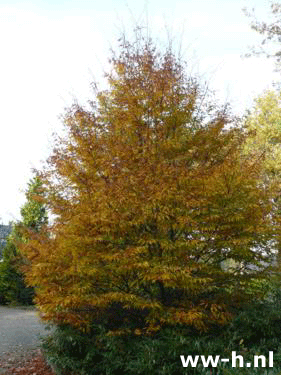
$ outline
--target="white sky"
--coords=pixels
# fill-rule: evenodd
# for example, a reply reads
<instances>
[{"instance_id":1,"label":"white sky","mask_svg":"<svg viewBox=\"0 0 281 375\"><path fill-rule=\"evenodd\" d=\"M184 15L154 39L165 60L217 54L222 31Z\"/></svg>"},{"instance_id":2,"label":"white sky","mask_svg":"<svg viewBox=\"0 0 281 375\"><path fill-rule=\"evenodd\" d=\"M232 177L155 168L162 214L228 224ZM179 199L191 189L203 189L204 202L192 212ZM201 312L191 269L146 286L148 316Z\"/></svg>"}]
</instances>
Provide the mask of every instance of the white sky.
<instances>
[{"instance_id":1,"label":"white sky","mask_svg":"<svg viewBox=\"0 0 281 375\"><path fill-rule=\"evenodd\" d=\"M265 0L173 0L153 0L145 1L123 0L36 0L30 1L0 0L0 97L1 119L0 156L1 164L0 217L4 223L20 218L20 208L24 202L24 191L31 176L31 167L40 168L40 161L45 160L50 152L52 143L51 133L60 130L61 124L59 117L75 98L82 103L91 98L90 84L93 80L100 81L109 56L109 47L115 43L123 24L129 31L134 19L146 21L147 14L153 34L165 42L166 26L178 40L182 40L182 48L193 72L201 74L209 83L210 88L216 90L219 103L230 101L234 113L241 114L252 105L253 98L271 86L272 80L279 81L279 74L273 73L273 62L259 58L243 59L239 57L249 51L248 46L258 45L262 38L250 28L250 21L241 11L246 5L250 10L253 6L262 21L269 12L269 1Z\"/></svg>"}]
</instances>

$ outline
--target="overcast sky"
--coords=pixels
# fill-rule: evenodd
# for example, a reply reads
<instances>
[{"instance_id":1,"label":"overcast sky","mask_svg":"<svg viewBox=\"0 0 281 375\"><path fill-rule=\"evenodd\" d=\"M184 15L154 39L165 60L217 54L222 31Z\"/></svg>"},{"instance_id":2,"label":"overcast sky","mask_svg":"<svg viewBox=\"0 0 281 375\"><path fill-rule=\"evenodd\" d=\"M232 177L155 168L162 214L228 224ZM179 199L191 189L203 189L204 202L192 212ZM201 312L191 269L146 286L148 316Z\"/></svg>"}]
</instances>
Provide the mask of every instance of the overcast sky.
<instances>
[{"instance_id":1,"label":"overcast sky","mask_svg":"<svg viewBox=\"0 0 281 375\"><path fill-rule=\"evenodd\" d=\"M119 31L123 28L130 30L134 21L145 23L148 16L148 22L154 35L165 43L166 27L176 39L182 41L182 49L193 73L202 75L209 83L210 88L217 90L218 102L230 101L234 113L241 114L252 105L253 98L271 86L273 80L278 81L280 75L273 72L273 63L265 59L252 58L246 59L240 57L249 51L249 46L261 43L261 37L249 28L250 21L242 11L242 7L254 8L263 20L270 9L268 0L180 0L151 0L147 1L131 0L40 0L28 1L0 0L0 31L1 35L0 64L0 95L1 117L0 157L1 163L0 216L3 223L20 218L20 208L24 202L24 191L31 176L32 167L40 168L40 161L45 160L50 152L52 144L52 132L60 131L61 123L59 116L75 99L84 104L91 96L91 81L100 81L109 56L109 49L116 41Z\"/></svg>"}]
</instances>

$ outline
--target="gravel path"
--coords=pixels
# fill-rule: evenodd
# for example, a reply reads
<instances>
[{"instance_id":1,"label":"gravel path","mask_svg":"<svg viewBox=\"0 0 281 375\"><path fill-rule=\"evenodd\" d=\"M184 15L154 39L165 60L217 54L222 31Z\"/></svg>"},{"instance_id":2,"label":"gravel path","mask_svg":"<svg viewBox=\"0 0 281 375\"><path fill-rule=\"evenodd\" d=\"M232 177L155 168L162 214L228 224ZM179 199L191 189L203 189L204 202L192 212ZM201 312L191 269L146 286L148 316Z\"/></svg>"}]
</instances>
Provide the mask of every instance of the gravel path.
<instances>
[{"instance_id":1,"label":"gravel path","mask_svg":"<svg viewBox=\"0 0 281 375\"><path fill-rule=\"evenodd\" d=\"M46 330L44 325L40 321L36 310L30 310L0 306L0 375L1 373L1 360L9 358L14 361L17 356L20 358L24 355L30 353L37 348L40 343L40 336L47 335L50 331Z\"/></svg>"}]
</instances>

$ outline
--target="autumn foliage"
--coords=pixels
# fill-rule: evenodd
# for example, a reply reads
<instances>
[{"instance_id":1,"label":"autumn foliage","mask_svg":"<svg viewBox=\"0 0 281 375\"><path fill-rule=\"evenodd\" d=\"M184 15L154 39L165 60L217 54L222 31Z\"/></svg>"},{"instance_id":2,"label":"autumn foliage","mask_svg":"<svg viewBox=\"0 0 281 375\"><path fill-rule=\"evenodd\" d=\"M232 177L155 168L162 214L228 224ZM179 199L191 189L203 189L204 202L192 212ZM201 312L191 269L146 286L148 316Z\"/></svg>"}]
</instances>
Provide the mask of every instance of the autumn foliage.
<instances>
[{"instance_id":1,"label":"autumn foliage","mask_svg":"<svg viewBox=\"0 0 281 375\"><path fill-rule=\"evenodd\" d=\"M204 331L212 324L223 324L230 319L233 308L252 296L248 288L253 279L267 278L264 266L270 259L269 241L275 236L271 220L270 184L265 187L259 184L262 166L262 154L245 155L240 152L247 134L233 124L226 108L219 108L204 99L204 91L196 80L187 76L184 65L169 48L159 51L151 41L140 36L133 43L121 38L119 52L112 55L107 90L98 91L90 109L77 106L71 107L64 118L68 136L58 139L46 167L40 174L44 184L46 202L54 218L53 223L39 233L30 233L30 240L22 248L32 263L27 275L28 283L36 287L36 301L45 319L59 324L68 323L83 330L89 328L92 322L103 323L112 334L120 334L130 332L136 334L152 333L165 325L189 325Z\"/></svg>"}]
</instances>

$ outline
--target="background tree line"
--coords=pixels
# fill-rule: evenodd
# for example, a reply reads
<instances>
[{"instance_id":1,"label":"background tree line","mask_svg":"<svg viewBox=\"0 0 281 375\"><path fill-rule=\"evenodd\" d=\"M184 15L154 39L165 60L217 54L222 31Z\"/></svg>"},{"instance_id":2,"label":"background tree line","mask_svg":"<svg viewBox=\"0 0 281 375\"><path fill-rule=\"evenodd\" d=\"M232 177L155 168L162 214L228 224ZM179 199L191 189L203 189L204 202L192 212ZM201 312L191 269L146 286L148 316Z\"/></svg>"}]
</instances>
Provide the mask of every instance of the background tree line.
<instances>
[{"instance_id":1,"label":"background tree line","mask_svg":"<svg viewBox=\"0 0 281 375\"><path fill-rule=\"evenodd\" d=\"M34 232L39 232L42 226L48 222L48 219L46 209L43 203L37 197L42 194L40 190L42 186L42 181L36 176L28 182L28 187L26 193L26 202L21 209L21 220L17 222L11 223L12 227L12 231L7 238L2 254L2 261L0 264L0 303L5 304L9 303L16 304L33 304L34 292L34 288L27 286L24 276L24 269L28 263L27 259L23 255L19 249L19 244L27 241L26 237L23 236L21 229L23 226ZM36 193L37 198L35 198Z\"/></svg>"}]
</instances>

